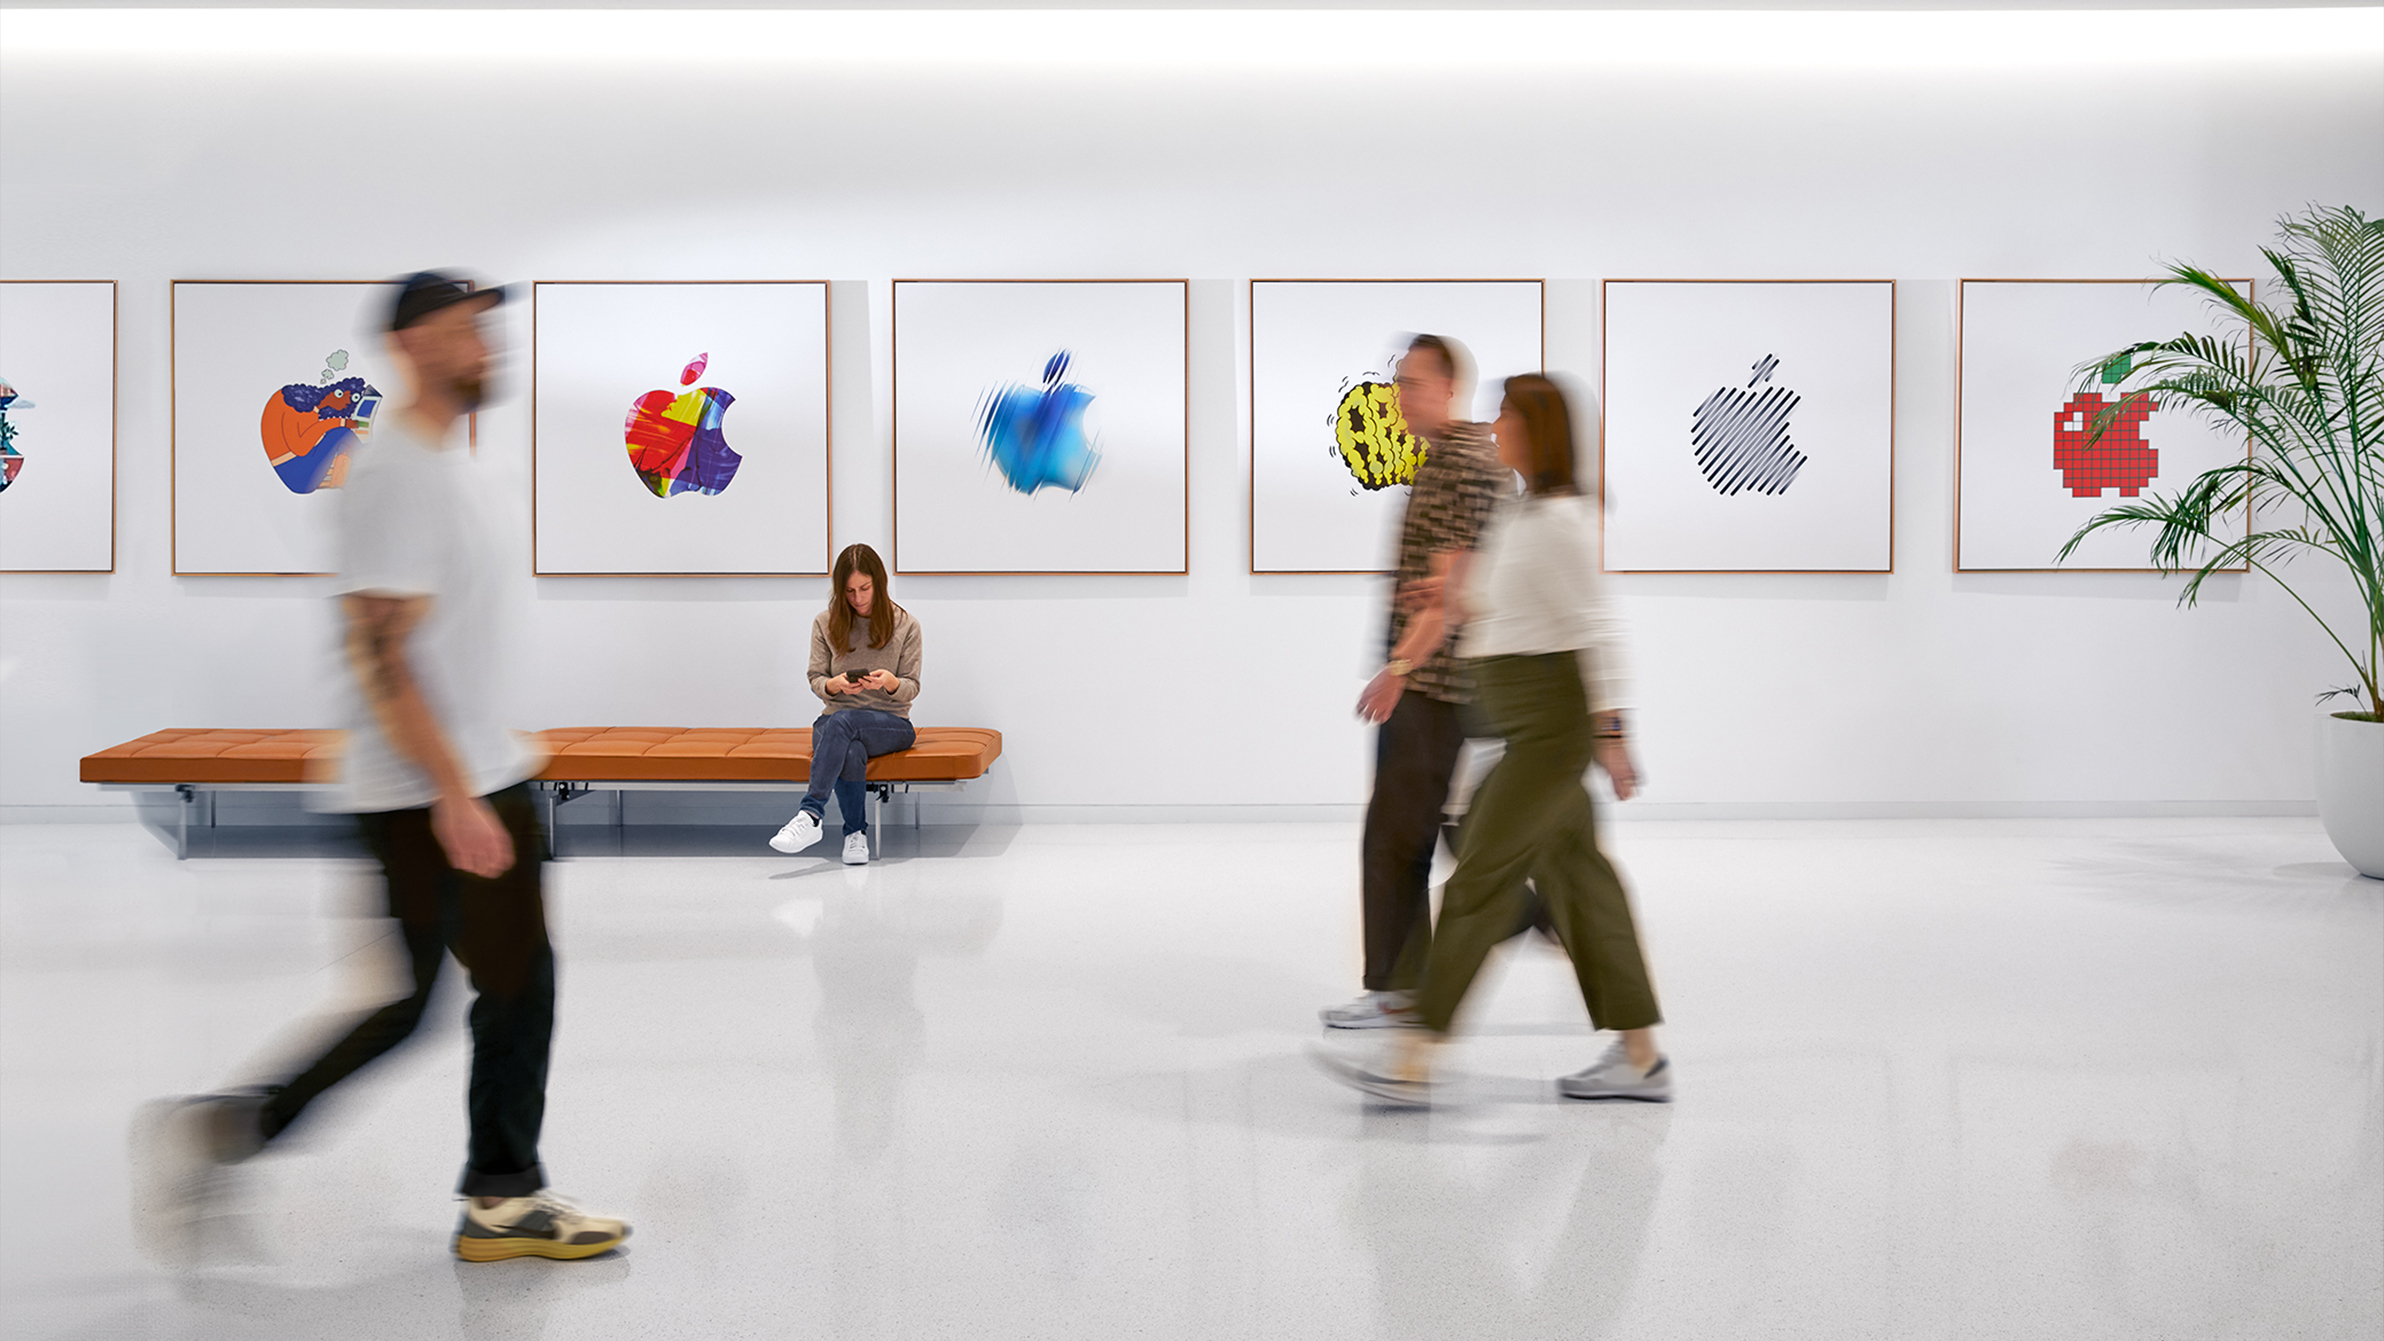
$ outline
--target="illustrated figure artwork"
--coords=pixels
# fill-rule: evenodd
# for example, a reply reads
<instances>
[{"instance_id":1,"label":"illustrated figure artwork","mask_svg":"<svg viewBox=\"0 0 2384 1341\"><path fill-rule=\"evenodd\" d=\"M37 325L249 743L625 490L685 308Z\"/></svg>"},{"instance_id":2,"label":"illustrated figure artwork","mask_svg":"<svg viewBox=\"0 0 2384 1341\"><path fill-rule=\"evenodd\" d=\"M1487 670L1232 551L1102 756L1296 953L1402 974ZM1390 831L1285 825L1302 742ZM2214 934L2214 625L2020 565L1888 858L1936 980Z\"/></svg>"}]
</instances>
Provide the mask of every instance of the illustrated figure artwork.
<instances>
[{"instance_id":1,"label":"illustrated figure artwork","mask_svg":"<svg viewBox=\"0 0 2384 1341\"><path fill-rule=\"evenodd\" d=\"M11 410L28 410L34 408L33 402L21 399L14 385L0 377L0 492L15 482L24 465L24 456L17 445L18 429L8 416Z\"/></svg>"},{"instance_id":2,"label":"illustrated figure artwork","mask_svg":"<svg viewBox=\"0 0 2384 1341\"><path fill-rule=\"evenodd\" d=\"M981 397L977 410L977 441L1012 490L1031 496L1047 486L1074 493L1083 488L1101 458L1084 428L1083 416L1095 397L1081 386L1065 381L1071 354L1064 348L1046 360L1039 388L1012 383L992 388Z\"/></svg>"},{"instance_id":3,"label":"illustrated figure artwork","mask_svg":"<svg viewBox=\"0 0 2384 1341\"><path fill-rule=\"evenodd\" d=\"M625 424L624 438L631 464L646 488L660 499L684 493L719 495L733 482L743 458L731 449L724 436L723 417L736 398L721 387L705 386L682 392L660 389L644 393L633 402ZM709 353L703 353L682 368L679 385L690 388L708 367Z\"/></svg>"},{"instance_id":4,"label":"illustrated figure artwork","mask_svg":"<svg viewBox=\"0 0 2384 1341\"><path fill-rule=\"evenodd\" d=\"M1428 443L1410 429L1399 408L1395 383L1372 374L1347 386L1331 416L1334 438L1331 452L1343 463L1360 488L1369 491L1410 484L1428 454Z\"/></svg>"},{"instance_id":5,"label":"illustrated figure artwork","mask_svg":"<svg viewBox=\"0 0 2384 1341\"><path fill-rule=\"evenodd\" d=\"M2100 392L2079 391L2056 413L2054 421L2054 463L2061 476L2061 484L2076 498L2099 498L2106 488L2115 488L2121 497L2136 497L2159 474L2159 452L2142 438L2145 423L2156 408L2148 395L2126 396L2097 442L2092 440L2096 421L2111 405ZM2112 386L2127 378L2132 360L2122 356L2101 369L2100 381Z\"/></svg>"},{"instance_id":6,"label":"illustrated figure artwork","mask_svg":"<svg viewBox=\"0 0 2384 1341\"><path fill-rule=\"evenodd\" d=\"M270 465L292 493L307 494L326 488L338 488L344 481L352 450L370 437L373 418L381 402L381 393L360 376L340 376L349 366L349 352L335 349L325 360L326 367L314 383L291 383L280 388L267 400L260 423L261 440Z\"/></svg>"},{"instance_id":7,"label":"illustrated figure artwork","mask_svg":"<svg viewBox=\"0 0 2384 1341\"><path fill-rule=\"evenodd\" d=\"M1770 496L1785 493L1807 461L1789 439L1789 415L1802 398L1782 386L1768 386L1759 392L1754 387L1770 380L1780 363L1776 355L1767 355L1753 365L1753 373L1744 389L1725 386L1716 390L1693 411L1690 438L1701 473L1716 492L1728 497L1750 488Z\"/></svg>"}]
</instances>

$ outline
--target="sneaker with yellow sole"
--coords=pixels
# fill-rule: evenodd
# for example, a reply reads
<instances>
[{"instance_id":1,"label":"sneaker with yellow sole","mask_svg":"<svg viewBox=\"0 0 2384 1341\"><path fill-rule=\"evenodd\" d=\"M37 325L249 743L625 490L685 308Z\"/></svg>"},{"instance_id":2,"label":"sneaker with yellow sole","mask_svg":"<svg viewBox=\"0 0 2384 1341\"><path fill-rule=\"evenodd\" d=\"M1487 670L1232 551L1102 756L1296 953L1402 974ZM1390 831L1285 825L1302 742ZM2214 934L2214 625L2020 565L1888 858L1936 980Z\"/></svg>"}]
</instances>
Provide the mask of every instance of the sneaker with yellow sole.
<instances>
[{"instance_id":1,"label":"sneaker with yellow sole","mask_svg":"<svg viewBox=\"0 0 2384 1341\"><path fill-rule=\"evenodd\" d=\"M469 1261L492 1261L529 1256L557 1259L584 1259L614 1250L629 1236L630 1226L621 1219L589 1215L550 1193L543 1191L528 1196L506 1199L491 1207L481 1207L476 1198L467 1198L454 1243L455 1255Z\"/></svg>"}]
</instances>

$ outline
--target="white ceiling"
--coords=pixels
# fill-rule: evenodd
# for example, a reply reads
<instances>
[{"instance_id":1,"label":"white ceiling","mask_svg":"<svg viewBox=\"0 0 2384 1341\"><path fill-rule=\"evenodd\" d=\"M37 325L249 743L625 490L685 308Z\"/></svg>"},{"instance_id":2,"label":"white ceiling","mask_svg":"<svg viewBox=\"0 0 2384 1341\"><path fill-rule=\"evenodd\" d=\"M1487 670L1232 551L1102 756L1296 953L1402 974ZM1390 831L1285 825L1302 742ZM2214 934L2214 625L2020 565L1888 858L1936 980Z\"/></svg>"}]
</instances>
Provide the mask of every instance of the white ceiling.
<instances>
[{"instance_id":1,"label":"white ceiling","mask_svg":"<svg viewBox=\"0 0 2384 1341\"><path fill-rule=\"evenodd\" d=\"M1247 0L495 0L242 0L228 5L217 0L0 0L0 10L148 8L200 9L265 8L406 9L865 10L1070 9L1103 10L1233 10L1246 9L1361 10L1580 10L1963 11L2355 8L2373 5L2374 0L2089 0L2059 4L2046 0L1470 0L1308 0L1280 5L1254 4Z\"/></svg>"}]
</instances>

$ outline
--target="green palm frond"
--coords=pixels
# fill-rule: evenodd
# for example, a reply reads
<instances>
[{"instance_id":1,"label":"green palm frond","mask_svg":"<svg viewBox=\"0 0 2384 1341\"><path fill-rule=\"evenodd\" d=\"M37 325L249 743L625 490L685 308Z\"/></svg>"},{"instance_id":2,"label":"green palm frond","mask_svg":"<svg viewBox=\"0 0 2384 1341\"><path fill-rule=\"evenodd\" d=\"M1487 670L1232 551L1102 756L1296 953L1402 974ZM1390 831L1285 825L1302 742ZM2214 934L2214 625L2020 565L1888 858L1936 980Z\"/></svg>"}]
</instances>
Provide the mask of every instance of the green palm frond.
<instances>
[{"instance_id":1,"label":"green palm frond","mask_svg":"<svg viewBox=\"0 0 2384 1341\"><path fill-rule=\"evenodd\" d=\"M2124 502L2095 515L2062 548L2056 562L2066 562L2088 536L2110 529L2156 528L2149 547L2152 565L2164 573L2190 571L2180 602L2192 606L2211 573L2245 566L2273 580L2316 620L2355 668L2372 713L2384 709L2384 418L2384 220L2370 220L2351 207L2316 208L2280 221L2280 241L2262 252L2279 279L2280 301L2255 302L2210 270L2175 264L2161 283L2196 289L2221 314L2243 323L2245 342L2190 334L2130 345L2076 369L2081 390L2119 367L2118 398L2095 415L2087 442L2098 443L2130 401L2149 397L2157 408L2183 410L2245 435L2247 458L2203 473L2177 491ZM2365 630L2321 616L2281 573L2293 559L2315 554L2345 568L2364 608Z\"/></svg>"}]
</instances>

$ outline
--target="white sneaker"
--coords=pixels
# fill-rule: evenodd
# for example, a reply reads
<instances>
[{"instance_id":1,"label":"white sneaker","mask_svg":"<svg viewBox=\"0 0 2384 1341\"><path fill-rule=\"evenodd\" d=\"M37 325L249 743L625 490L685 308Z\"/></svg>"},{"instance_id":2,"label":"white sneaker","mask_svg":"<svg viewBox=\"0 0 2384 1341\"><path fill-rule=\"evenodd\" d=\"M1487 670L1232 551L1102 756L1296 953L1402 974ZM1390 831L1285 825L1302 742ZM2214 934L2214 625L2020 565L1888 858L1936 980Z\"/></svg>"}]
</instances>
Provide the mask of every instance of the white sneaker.
<instances>
[{"instance_id":1,"label":"white sneaker","mask_svg":"<svg viewBox=\"0 0 2384 1341\"><path fill-rule=\"evenodd\" d=\"M870 845L867 833L847 833L843 839L842 859L846 865L866 865L870 859Z\"/></svg>"},{"instance_id":2,"label":"white sneaker","mask_svg":"<svg viewBox=\"0 0 2384 1341\"><path fill-rule=\"evenodd\" d=\"M1558 1082L1559 1093L1567 1098L1589 1100L1626 1100L1644 1102L1670 1102L1673 1097L1672 1074L1668 1058L1660 1056L1653 1067L1644 1073L1630 1061L1623 1043L1618 1038L1600 1060L1582 1071L1561 1078Z\"/></svg>"},{"instance_id":3,"label":"white sneaker","mask_svg":"<svg viewBox=\"0 0 2384 1341\"><path fill-rule=\"evenodd\" d=\"M819 840L822 834L821 822L807 810L800 810L768 843L776 851L787 854L794 854L811 846Z\"/></svg>"},{"instance_id":4,"label":"white sneaker","mask_svg":"<svg viewBox=\"0 0 2384 1341\"><path fill-rule=\"evenodd\" d=\"M1340 1029L1410 1028L1415 1026L1412 993L1401 991L1369 991L1349 1003L1320 1010L1320 1017L1326 1027Z\"/></svg>"}]
</instances>

